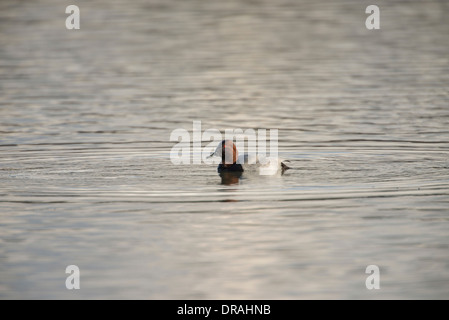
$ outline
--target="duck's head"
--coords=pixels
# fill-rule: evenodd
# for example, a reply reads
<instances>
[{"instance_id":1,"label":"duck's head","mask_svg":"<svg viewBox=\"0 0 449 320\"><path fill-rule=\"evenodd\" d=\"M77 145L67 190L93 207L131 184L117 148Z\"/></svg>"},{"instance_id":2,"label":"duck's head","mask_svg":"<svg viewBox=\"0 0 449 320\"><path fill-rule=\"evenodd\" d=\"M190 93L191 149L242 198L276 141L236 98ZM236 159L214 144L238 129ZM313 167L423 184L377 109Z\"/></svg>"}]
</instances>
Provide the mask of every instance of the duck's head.
<instances>
[{"instance_id":1,"label":"duck's head","mask_svg":"<svg viewBox=\"0 0 449 320\"><path fill-rule=\"evenodd\" d=\"M222 163L224 167L231 166L236 163L238 156L238 152L236 147L232 140L224 140L219 143L219 144L216 149L210 156L213 157L211 156L221 157L222 161Z\"/></svg>"}]
</instances>

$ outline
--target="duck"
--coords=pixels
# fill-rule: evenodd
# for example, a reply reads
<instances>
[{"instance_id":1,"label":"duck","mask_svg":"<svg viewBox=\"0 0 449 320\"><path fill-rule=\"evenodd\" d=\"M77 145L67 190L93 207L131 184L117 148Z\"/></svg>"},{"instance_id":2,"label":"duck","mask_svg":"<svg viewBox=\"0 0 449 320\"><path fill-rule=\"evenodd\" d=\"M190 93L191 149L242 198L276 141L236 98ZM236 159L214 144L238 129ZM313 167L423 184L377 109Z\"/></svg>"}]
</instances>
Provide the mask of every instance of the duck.
<instances>
[{"instance_id":1,"label":"duck","mask_svg":"<svg viewBox=\"0 0 449 320\"><path fill-rule=\"evenodd\" d=\"M250 172L257 173L260 175L276 175L279 171L282 175L287 170L291 168L284 163L289 161L287 160L282 160L276 157L265 157L252 153L246 153L239 155L236 146L232 140L224 140L220 142L215 150L209 157L220 157L222 161L218 166L217 170L219 173L228 172Z\"/></svg>"}]
</instances>

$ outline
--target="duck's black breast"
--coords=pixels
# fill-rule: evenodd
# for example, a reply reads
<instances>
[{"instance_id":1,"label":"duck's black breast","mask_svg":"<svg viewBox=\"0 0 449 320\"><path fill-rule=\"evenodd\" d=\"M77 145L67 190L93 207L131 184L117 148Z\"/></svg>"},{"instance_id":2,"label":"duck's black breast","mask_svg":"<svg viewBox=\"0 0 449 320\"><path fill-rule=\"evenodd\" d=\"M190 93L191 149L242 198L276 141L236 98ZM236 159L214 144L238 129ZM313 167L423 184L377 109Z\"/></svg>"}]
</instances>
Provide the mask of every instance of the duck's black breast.
<instances>
[{"instance_id":1,"label":"duck's black breast","mask_svg":"<svg viewBox=\"0 0 449 320\"><path fill-rule=\"evenodd\" d=\"M242 165L240 164L235 163L230 166L223 166L223 164L219 164L217 170L219 173L224 172L242 172L244 171Z\"/></svg>"}]
</instances>

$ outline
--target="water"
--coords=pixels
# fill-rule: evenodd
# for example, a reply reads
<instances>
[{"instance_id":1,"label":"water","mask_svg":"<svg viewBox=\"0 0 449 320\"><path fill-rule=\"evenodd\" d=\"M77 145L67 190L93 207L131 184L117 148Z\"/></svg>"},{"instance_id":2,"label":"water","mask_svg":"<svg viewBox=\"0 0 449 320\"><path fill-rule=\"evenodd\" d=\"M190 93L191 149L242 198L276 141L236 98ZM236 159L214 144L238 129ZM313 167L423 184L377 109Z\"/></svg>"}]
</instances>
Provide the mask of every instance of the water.
<instances>
[{"instance_id":1,"label":"water","mask_svg":"<svg viewBox=\"0 0 449 320\"><path fill-rule=\"evenodd\" d=\"M0 1L0 298L76 299L80 298L283 299L321 298L330 299L449 298L449 55L449 4L445 1L380 1L381 29L373 32L365 29L365 9L372 1L178 1L77 1L81 11L81 30L65 30L65 4L55 0L17 1ZM237 185L223 185L214 165L173 165L169 159L171 131L178 128L192 129L192 121L201 121L203 130L213 128L279 128L279 152L294 167L281 177L242 177ZM81 290L67 290L65 268L73 263L81 269ZM365 268L372 263L380 267L380 290L367 290Z\"/></svg>"}]
</instances>

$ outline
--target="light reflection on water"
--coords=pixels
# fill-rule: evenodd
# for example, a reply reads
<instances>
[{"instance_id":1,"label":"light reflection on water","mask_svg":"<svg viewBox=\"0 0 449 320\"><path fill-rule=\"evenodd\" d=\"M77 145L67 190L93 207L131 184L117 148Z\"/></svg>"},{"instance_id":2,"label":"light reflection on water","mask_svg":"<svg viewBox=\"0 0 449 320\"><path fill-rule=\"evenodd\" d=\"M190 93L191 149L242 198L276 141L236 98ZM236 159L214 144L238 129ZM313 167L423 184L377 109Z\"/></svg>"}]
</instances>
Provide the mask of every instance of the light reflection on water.
<instances>
[{"instance_id":1,"label":"light reflection on water","mask_svg":"<svg viewBox=\"0 0 449 320\"><path fill-rule=\"evenodd\" d=\"M448 298L449 132L448 88L449 84L447 2L437 1L381 4L381 30L375 32L364 29L364 1L312 1L250 2L148 1L81 2L81 30L72 32L64 29L64 9L58 1L42 0L30 3L11 1L0 2L0 298L289 298ZM279 155L290 160L292 169L277 177L220 177L212 165L174 166L170 161L170 133L177 128L191 129L193 120L201 120L204 128L279 128ZM73 264L80 266L82 289L74 293L65 290L65 266ZM381 268L381 291L367 291L365 268L372 263Z\"/></svg>"}]
</instances>

